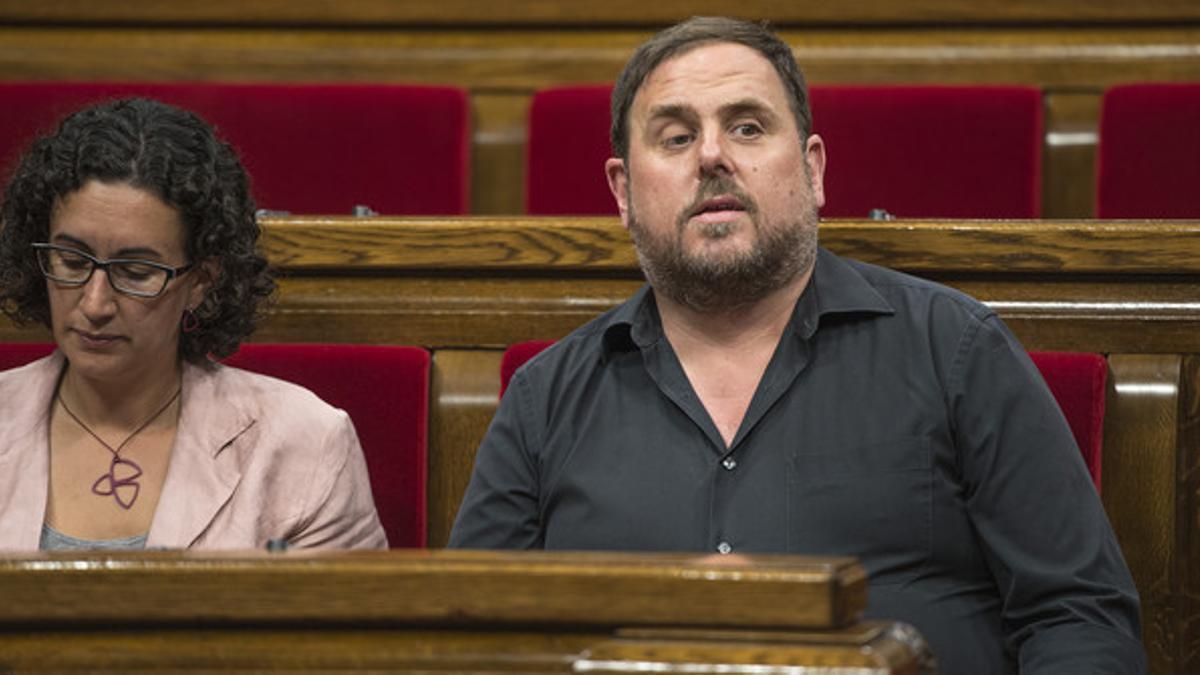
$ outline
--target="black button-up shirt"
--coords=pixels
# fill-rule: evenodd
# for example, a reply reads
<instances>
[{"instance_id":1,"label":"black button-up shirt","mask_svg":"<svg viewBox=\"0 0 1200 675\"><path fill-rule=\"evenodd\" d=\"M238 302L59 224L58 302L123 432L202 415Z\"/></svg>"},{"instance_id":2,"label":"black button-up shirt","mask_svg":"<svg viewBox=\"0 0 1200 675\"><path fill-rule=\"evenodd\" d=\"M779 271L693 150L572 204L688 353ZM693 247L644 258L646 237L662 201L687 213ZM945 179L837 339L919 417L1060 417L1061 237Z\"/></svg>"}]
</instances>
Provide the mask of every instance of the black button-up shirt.
<instances>
[{"instance_id":1,"label":"black button-up shirt","mask_svg":"<svg viewBox=\"0 0 1200 675\"><path fill-rule=\"evenodd\" d=\"M451 547L701 551L855 555L870 572L869 616L911 622L928 638L945 673L986 673L1126 673L1144 670L1136 591L1067 423L1023 348L988 307L954 290L881 268L842 259L823 249L732 443L727 446L690 384L664 333L654 299L648 289L542 352L515 374L477 456L475 470L452 532Z\"/></svg>"}]
</instances>

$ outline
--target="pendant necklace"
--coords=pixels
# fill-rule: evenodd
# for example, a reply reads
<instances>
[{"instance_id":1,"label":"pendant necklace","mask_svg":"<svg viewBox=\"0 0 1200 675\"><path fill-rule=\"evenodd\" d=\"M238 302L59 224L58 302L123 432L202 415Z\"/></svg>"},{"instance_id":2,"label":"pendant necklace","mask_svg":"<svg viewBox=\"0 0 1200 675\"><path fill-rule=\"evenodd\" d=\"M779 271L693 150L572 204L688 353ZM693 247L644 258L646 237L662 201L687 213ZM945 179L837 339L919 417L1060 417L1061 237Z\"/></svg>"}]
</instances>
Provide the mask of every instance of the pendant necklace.
<instances>
[{"instance_id":1,"label":"pendant necklace","mask_svg":"<svg viewBox=\"0 0 1200 675\"><path fill-rule=\"evenodd\" d=\"M180 387L159 409L124 439L115 449L101 438L68 407L60 392L56 394L56 398L63 409L78 425L111 453L112 457L108 471L97 479L91 488L93 493L99 496L112 496L120 507L127 510L133 506L140 492L140 485L137 481L143 473L141 467L133 461L120 456L121 451L132 439L168 409L181 394ZM133 493L127 499L122 492L122 488Z\"/></svg>"}]
</instances>

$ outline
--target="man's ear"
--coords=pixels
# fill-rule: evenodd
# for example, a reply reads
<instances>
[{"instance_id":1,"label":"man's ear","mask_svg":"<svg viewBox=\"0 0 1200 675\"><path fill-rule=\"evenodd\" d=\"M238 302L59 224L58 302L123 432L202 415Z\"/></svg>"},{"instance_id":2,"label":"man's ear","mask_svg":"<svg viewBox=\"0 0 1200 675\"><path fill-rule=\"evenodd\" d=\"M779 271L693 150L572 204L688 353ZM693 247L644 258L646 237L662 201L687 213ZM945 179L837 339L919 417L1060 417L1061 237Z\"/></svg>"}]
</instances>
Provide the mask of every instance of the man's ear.
<instances>
[{"instance_id":1,"label":"man's ear","mask_svg":"<svg viewBox=\"0 0 1200 675\"><path fill-rule=\"evenodd\" d=\"M192 286L189 292L188 308L194 311L203 301L208 292L218 281L221 271L219 260L215 257L206 259L197 264L192 273L194 277Z\"/></svg>"},{"instance_id":2,"label":"man's ear","mask_svg":"<svg viewBox=\"0 0 1200 675\"><path fill-rule=\"evenodd\" d=\"M625 161L620 158L613 157L605 161L605 171L610 190L616 202L623 225L628 228L629 224L628 219L629 206L628 201L628 175Z\"/></svg>"},{"instance_id":3,"label":"man's ear","mask_svg":"<svg viewBox=\"0 0 1200 675\"><path fill-rule=\"evenodd\" d=\"M818 135L811 133L806 143L805 156L808 177L815 204L818 208L823 207L825 203L825 195L823 185L823 178L826 166L826 154L823 139Z\"/></svg>"}]
</instances>

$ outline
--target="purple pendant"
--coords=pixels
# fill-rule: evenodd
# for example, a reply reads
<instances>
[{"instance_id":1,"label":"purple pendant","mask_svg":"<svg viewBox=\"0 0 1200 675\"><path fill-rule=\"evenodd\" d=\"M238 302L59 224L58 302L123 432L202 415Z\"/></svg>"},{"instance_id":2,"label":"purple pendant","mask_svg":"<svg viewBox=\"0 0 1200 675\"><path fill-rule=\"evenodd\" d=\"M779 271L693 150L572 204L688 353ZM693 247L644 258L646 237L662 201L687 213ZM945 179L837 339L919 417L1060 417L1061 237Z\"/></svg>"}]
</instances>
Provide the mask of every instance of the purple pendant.
<instances>
[{"instance_id":1,"label":"purple pendant","mask_svg":"<svg viewBox=\"0 0 1200 675\"><path fill-rule=\"evenodd\" d=\"M127 510L131 508L140 493L140 484L136 481L143 473L139 465L132 461L113 455L109 471L98 478L92 486L92 493L101 496L112 496L121 508Z\"/></svg>"}]
</instances>

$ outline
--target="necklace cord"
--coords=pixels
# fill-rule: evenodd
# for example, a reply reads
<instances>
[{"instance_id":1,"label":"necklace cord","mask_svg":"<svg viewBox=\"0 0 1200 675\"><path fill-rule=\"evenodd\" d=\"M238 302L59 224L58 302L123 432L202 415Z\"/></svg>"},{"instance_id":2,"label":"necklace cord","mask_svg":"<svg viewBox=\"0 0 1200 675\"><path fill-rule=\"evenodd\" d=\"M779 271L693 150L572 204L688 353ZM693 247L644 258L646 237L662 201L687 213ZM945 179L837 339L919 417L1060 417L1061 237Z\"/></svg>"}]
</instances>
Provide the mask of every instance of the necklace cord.
<instances>
[{"instance_id":1,"label":"necklace cord","mask_svg":"<svg viewBox=\"0 0 1200 675\"><path fill-rule=\"evenodd\" d=\"M112 454L109 469L96 480L92 487L92 493L101 496L112 496L120 507L127 510L132 507L140 493L140 484L136 481L143 473L141 467L131 460L121 457L120 453L130 441L166 411L181 396L181 386L157 411L143 422L120 443L115 449L103 439L76 415L67 404L60 391L56 393L56 399L70 418ZM122 478L117 478L116 471L121 464L127 466L130 474ZM122 487L133 488L133 496L126 500L118 490Z\"/></svg>"}]
</instances>

